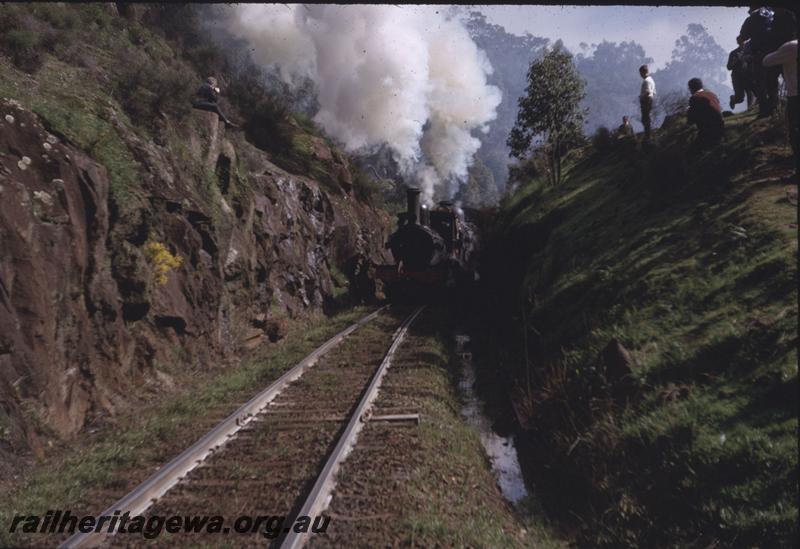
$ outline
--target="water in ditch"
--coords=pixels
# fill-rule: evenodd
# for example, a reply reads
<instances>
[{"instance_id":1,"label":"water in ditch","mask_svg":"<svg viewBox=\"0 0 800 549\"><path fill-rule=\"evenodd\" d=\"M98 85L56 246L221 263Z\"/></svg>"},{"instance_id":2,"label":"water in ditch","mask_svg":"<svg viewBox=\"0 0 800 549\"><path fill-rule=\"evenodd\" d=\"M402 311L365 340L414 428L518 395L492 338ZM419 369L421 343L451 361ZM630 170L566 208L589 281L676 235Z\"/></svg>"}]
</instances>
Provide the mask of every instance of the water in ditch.
<instances>
[{"instance_id":1,"label":"water in ditch","mask_svg":"<svg viewBox=\"0 0 800 549\"><path fill-rule=\"evenodd\" d=\"M493 472L503 496L510 502L515 505L519 504L528 494L522 475L513 436L506 437L498 435L492 428L492 423L483 411L483 403L475 393L474 386L476 375L469 346L470 338L466 335L456 335L456 344L462 367L459 385L462 401L461 415L467 423L478 431L483 446L490 460Z\"/></svg>"}]
</instances>

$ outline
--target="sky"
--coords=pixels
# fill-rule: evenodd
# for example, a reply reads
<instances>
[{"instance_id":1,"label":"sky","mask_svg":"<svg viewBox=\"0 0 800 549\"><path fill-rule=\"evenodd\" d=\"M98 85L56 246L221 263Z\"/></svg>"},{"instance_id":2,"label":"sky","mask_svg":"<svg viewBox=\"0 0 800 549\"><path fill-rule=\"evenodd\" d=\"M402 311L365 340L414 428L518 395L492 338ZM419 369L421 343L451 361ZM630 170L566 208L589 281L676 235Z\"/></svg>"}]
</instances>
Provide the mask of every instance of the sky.
<instances>
[{"instance_id":1,"label":"sky","mask_svg":"<svg viewBox=\"0 0 800 549\"><path fill-rule=\"evenodd\" d=\"M555 40L560 38L573 53L579 53L581 41L589 45L607 40L612 42L633 41L640 43L654 62L651 66L654 70L661 68L669 61L675 41L685 32L689 23L701 23L724 50L733 50L736 46L735 39L747 14L747 7L633 6L544 6L522 5L477 5L471 7L484 13L490 22L501 25L509 32L515 34L529 33Z\"/></svg>"},{"instance_id":2,"label":"sky","mask_svg":"<svg viewBox=\"0 0 800 549\"><path fill-rule=\"evenodd\" d=\"M550 6L528 5L471 5L461 4L456 9L467 11L477 10L483 12L490 22L503 26L507 32L520 35L528 31L531 35L549 38L553 41L561 39L574 54L581 53L580 43L591 45L607 40L611 42L635 41L643 46L647 55L654 59L650 69L657 70L663 67L670 59L676 40L685 33L690 22L703 24L721 47L727 51L737 48L735 39L747 14L747 7L697 6L580 6L560 5ZM454 9L454 5L419 4L395 5L397 9L428 12L448 12ZM436 24L437 18L431 18L431 24Z\"/></svg>"}]
</instances>

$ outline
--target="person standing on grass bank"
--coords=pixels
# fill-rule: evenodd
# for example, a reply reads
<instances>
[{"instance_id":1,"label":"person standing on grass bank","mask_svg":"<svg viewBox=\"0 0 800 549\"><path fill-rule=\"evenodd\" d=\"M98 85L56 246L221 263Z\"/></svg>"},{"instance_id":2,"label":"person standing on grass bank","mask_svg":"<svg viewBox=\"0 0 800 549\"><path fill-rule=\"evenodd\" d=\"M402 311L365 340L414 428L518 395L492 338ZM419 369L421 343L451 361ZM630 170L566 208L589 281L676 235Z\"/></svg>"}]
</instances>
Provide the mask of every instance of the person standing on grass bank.
<instances>
[{"instance_id":1,"label":"person standing on grass bank","mask_svg":"<svg viewBox=\"0 0 800 549\"><path fill-rule=\"evenodd\" d=\"M198 109L216 113L219 119L223 121L228 128L238 128L238 126L230 121L221 110L218 104L218 99L220 92L217 81L214 77L208 77L197 91L196 96L192 102L192 107Z\"/></svg>"},{"instance_id":2,"label":"person standing on grass bank","mask_svg":"<svg viewBox=\"0 0 800 549\"><path fill-rule=\"evenodd\" d=\"M748 42L745 52L753 57L753 74L754 90L759 107L758 118L770 117L777 103L779 70L772 67L766 68L761 64L765 55L776 47L770 47L771 42L775 40L775 32L773 32L773 23L775 12L769 7L758 5L750 5L748 15L742 26L739 34L743 40Z\"/></svg>"},{"instance_id":3,"label":"person standing on grass bank","mask_svg":"<svg viewBox=\"0 0 800 549\"><path fill-rule=\"evenodd\" d=\"M647 65L642 65L639 70L640 75L643 80L640 93L640 102L642 122L644 127L645 141L649 142L651 135L651 114L656 92L655 83L652 77L649 73L649 69Z\"/></svg>"},{"instance_id":4,"label":"person standing on grass bank","mask_svg":"<svg viewBox=\"0 0 800 549\"><path fill-rule=\"evenodd\" d=\"M697 125L698 135L692 146L693 151L697 151L708 148L718 143L721 139L724 126L719 99L714 93L703 89L703 81L699 78L692 78L688 83L688 87L691 94L687 115L688 123Z\"/></svg>"},{"instance_id":5,"label":"person standing on grass bank","mask_svg":"<svg viewBox=\"0 0 800 549\"><path fill-rule=\"evenodd\" d=\"M731 78L734 94L730 96L730 107L732 111L738 103L742 103L746 97L747 103L747 108L750 109L754 101L753 85L752 80L752 58L745 53L745 41L741 36L737 36L737 41L738 47L730 52L727 64L727 68L731 73Z\"/></svg>"}]
</instances>

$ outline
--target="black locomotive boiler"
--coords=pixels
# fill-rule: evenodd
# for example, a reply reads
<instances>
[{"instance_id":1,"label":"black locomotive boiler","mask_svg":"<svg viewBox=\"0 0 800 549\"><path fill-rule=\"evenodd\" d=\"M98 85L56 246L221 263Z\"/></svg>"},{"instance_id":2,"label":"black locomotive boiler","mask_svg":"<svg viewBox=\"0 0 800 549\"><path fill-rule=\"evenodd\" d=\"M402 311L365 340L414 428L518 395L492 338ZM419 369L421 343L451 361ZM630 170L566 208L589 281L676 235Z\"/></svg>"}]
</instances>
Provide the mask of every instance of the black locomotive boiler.
<instances>
[{"instance_id":1,"label":"black locomotive boiler","mask_svg":"<svg viewBox=\"0 0 800 549\"><path fill-rule=\"evenodd\" d=\"M390 235L386 247L390 249L395 265L377 265L375 273L376 279L382 281L385 294L391 299L406 298L414 296L423 297L441 295L448 291L459 291L469 286L475 280L475 263L477 244L475 229L464 218L463 212L449 201L441 201L433 209L420 205L420 189L408 188L407 193L407 211L398 215L398 229Z\"/></svg>"}]
</instances>

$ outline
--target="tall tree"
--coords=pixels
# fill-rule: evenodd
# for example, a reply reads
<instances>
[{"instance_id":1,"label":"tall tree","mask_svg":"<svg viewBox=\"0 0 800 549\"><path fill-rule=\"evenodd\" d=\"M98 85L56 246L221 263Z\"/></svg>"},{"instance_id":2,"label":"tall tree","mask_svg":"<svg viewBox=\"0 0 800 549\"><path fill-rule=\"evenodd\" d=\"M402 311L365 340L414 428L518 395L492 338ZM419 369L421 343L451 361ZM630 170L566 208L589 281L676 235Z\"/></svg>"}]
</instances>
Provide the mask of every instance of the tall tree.
<instances>
[{"instance_id":1,"label":"tall tree","mask_svg":"<svg viewBox=\"0 0 800 549\"><path fill-rule=\"evenodd\" d=\"M532 62L528 71L526 93L518 102L519 108L515 124L510 133L507 143L511 150L510 155L524 160L533 146L539 145L544 148L548 156L550 182L555 185L561 181L561 159L566 148L583 135L583 121L588 112L580 106L585 94L585 82L578 73L571 54L565 50L559 41L541 58Z\"/></svg>"},{"instance_id":2,"label":"tall tree","mask_svg":"<svg viewBox=\"0 0 800 549\"><path fill-rule=\"evenodd\" d=\"M517 99L524 94L526 83L526 73L532 59L542 57L550 40L546 38L536 37L526 33L520 36L507 32L502 26L490 23L482 13L475 11L470 11L466 24L471 36L480 49L484 51L493 69L488 78L489 83L500 88L503 100L497 109L497 118L489 124L489 133L480 136L481 146L476 155L492 173L498 192L504 191L508 174L509 158L509 150L506 141L510 131L514 124L517 111Z\"/></svg>"},{"instance_id":3,"label":"tall tree","mask_svg":"<svg viewBox=\"0 0 800 549\"><path fill-rule=\"evenodd\" d=\"M708 80L719 82L726 79L726 66L727 53L714 39L701 24L694 23L688 25L686 34L680 37L675 43L675 48L672 53L672 59L667 67L684 67L689 70L702 71Z\"/></svg>"}]
</instances>

